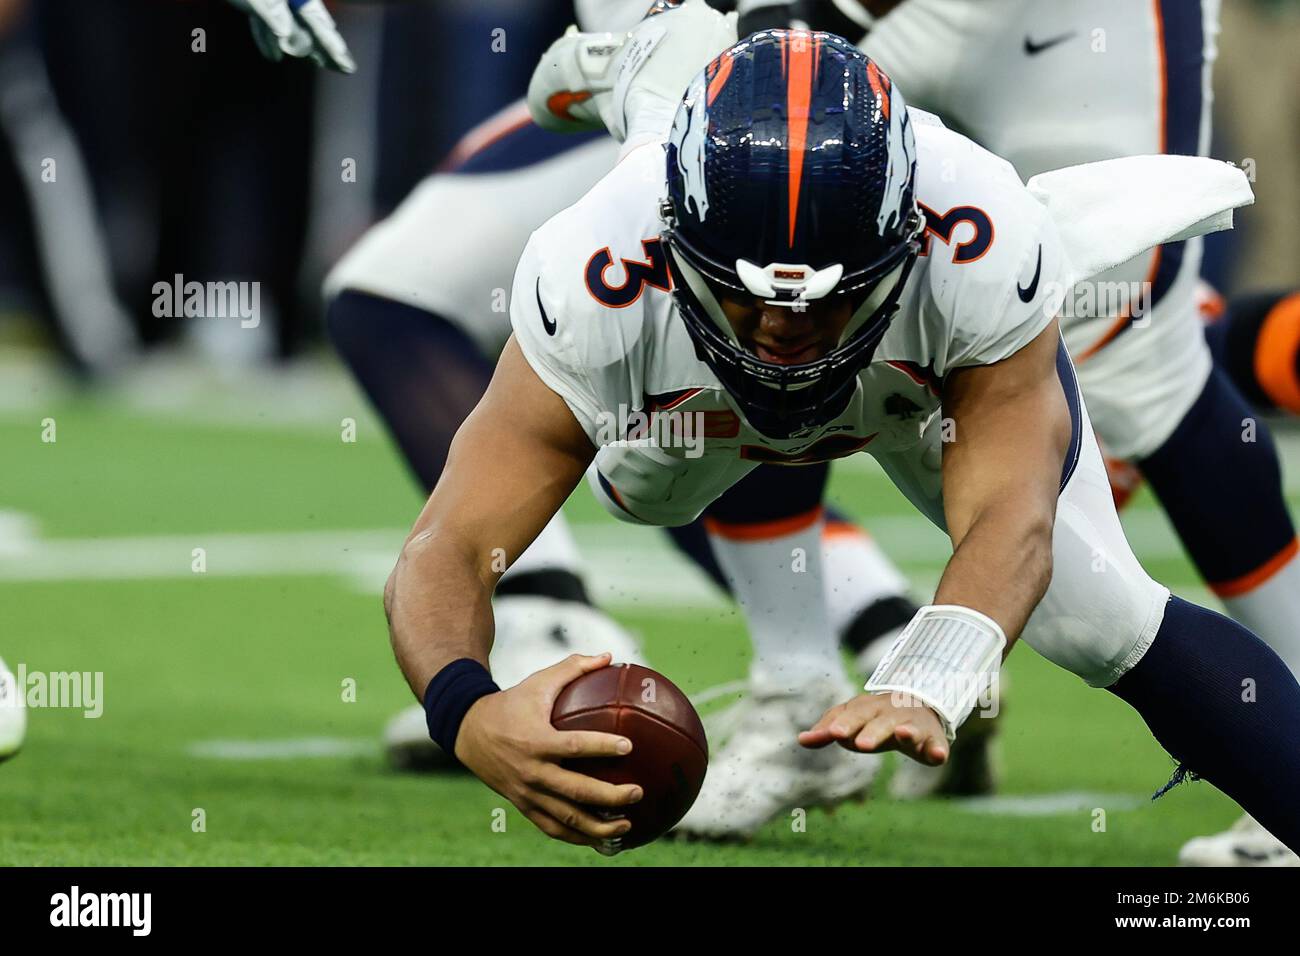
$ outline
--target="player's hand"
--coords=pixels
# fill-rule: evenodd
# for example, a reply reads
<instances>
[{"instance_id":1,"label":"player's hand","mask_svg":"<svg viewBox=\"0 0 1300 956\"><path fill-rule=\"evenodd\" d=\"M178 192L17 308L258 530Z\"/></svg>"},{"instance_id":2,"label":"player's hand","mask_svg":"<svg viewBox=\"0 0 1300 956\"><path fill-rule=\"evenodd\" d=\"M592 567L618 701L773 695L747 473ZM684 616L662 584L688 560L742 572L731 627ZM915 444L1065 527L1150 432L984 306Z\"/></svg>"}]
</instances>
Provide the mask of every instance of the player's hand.
<instances>
[{"instance_id":1,"label":"player's hand","mask_svg":"<svg viewBox=\"0 0 1300 956\"><path fill-rule=\"evenodd\" d=\"M828 710L811 729L800 733L798 739L802 746L818 749L834 742L851 751L870 753L897 750L921 763L934 766L942 764L947 760L950 748L943 726L936 714L926 706L895 703L891 694L864 694Z\"/></svg>"},{"instance_id":2,"label":"player's hand","mask_svg":"<svg viewBox=\"0 0 1300 956\"><path fill-rule=\"evenodd\" d=\"M583 674L609 665L611 657L608 653L593 657L575 655L534 674L513 688L481 697L464 716L455 744L455 756L488 786L511 801L539 830L556 839L600 849L603 841L626 834L632 825L624 819L603 819L595 812L605 808L616 809L640 801L643 790L635 784L614 785L559 766L562 761L591 757L623 756L631 751L632 742L623 736L591 731L559 731L550 724L555 699L564 687Z\"/></svg>"},{"instance_id":3,"label":"player's hand","mask_svg":"<svg viewBox=\"0 0 1300 956\"><path fill-rule=\"evenodd\" d=\"M356 66L345 41L322 0L228 0L236 7L248 13L257 46L266 58L278 62L284 54L299 58L309 57L318 65L349 74L355 72Z\"/></svg>"}]
</instances>

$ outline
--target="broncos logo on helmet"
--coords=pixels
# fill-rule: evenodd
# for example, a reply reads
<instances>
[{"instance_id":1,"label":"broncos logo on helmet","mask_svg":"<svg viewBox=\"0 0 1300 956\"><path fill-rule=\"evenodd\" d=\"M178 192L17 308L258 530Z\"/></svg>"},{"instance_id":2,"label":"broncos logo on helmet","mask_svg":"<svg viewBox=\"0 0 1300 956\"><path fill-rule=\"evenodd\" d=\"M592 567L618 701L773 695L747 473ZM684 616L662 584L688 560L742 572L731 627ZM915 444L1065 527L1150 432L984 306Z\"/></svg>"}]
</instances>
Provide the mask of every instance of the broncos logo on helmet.
<instances>
[{"instance_id":1,"label":"broncos logo on helmet","mask_svg":"<svg viewBox=\"0 0 1300 956\"><path fill-rule=\"evenodd\" d=\"M696 105L679 111L675 119L672 137L678 146L674 154L678 172L681 177L685 202L691 205L695 214L702 223L707 218L708 196L704 167L707 128L708 124L703 107L703 96L705 75L700 73L687 95L687 101ZM685 128L678 130L677 124L683 124Z\"/></svg>"}]
</instances>

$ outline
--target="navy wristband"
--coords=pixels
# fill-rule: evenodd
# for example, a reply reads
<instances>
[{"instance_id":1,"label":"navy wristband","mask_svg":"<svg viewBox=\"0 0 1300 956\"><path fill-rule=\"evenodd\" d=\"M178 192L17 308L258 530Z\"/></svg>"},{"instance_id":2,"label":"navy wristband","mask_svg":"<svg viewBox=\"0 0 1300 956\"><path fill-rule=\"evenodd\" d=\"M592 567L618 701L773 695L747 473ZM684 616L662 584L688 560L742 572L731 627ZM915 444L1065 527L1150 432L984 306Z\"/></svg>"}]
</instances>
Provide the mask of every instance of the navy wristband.
<instances>
[{"instance_id":1,"label":"navy wristband","mask_svg":"<svg viewBox=\"0 0 1300 956\"><path fill-rule=\"evenodd\" d=\"M443 667L428 684L423 699L429 736L449 757L455 758L455 743L462 722L470 707L482 697L500 690L488 671L481 663L469 658L460 658Z\"/></svg>"}]
</instances>

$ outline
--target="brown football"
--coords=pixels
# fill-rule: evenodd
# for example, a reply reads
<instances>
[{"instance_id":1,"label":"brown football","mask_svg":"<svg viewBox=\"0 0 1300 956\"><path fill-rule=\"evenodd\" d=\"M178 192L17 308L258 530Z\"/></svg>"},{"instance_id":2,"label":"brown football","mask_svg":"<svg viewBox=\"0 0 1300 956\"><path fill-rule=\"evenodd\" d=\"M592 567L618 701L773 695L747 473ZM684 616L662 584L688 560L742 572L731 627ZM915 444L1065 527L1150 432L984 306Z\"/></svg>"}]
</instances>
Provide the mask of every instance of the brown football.
<instances>
[{"instance_id":1,"label":"brown football","mask_svg":"<svg viewBox=\"0 0 1300 956\"><path fill-rule=\"evenodd\" d=\"M641 846L662 836L683 817L699 793L705 775L708 749L703 725L692 703L670 680L655 671L637 664L615 664L583 675L565 687L555 701L551 723L559 730L587 730L621 734L632 741L633 751L625 757L577 759L566 764L575 771L615 784L637 783L645 794L640 802L613 812L626 816L632 823L630 831L608 849L615 852Z\"/></svg>"}]
</instances>

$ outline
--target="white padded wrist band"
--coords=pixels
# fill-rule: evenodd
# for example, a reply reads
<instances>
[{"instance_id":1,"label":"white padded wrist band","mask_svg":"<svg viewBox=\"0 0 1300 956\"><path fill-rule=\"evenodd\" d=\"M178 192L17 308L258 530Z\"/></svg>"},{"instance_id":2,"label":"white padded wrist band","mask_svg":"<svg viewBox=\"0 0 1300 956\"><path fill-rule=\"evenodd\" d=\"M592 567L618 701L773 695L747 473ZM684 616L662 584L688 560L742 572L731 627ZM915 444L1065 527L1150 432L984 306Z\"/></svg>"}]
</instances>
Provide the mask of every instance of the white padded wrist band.
<instances>
[{"instance_id":1,"label":"white padded wrist band","mask_svg":"<svg viewBox=\"0 0 1300 956\"><path fill-rule=\"evenodd\" d=\"M939 716L950 742L955 739L957 729L967 718L1000 669L1002 652L1007 642L1001 627L989 617L972 609L956 605L932 605L921 608L904 629L871 675L864 688L869 693L889 693L903 695L929 707Z\"/></svg>"}]
</instances>

